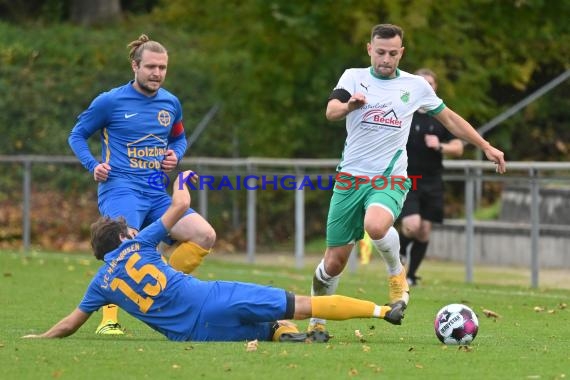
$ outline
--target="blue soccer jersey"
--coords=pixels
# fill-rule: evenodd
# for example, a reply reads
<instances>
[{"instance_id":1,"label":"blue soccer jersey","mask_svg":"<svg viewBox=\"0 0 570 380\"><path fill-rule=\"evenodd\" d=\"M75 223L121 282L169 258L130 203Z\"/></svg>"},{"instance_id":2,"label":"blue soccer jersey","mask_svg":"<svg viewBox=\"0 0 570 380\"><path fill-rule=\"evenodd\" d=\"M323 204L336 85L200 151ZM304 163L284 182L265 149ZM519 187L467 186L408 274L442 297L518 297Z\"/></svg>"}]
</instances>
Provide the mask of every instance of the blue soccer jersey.
<instances>
[{"instance_id":1,"label":"blue soccer jersey","mask_svg":"<svg viewBox=\"0 0 570 380\"><path fill-rule=\"evenodd\" d=\"M79 115L76 124L70 134L68 141L72 149L84 167L91 172L99 163L90 151L86 140L96 132L100 133L102 144L101 158L111 166L108 180L100 184L100 193L110 188L121 187L129 187L137 190L154 192L162 190L148 185L149 179L161 169L161 163L168 148L174 150L178 159L182 158L187 147L182 120L182 109L178 98L166 90L161 88L155 95L148 97L135 90L131 82L103 93L96 97L87 109Z\"/></svg>"},{"instance_id":2,"label":"blue soccer jersey","mask_svg":"<svg viewBox=\"0 0 570 380\"><path fill-rule=\"evenodd\" d=\"M271 340L271 321L285 318L287 308L287 293L282 289L246 283L217 281L202 281L177 271L163 262L156 248L158 242L166 237L167 233L160 218L139 233L134 239L123 242L117 249L104 255L105 266L101 267L90 284L79 306L80 311L91 313L108 304L115 304L168 338L177 341L236 341L257 339Z\"/></svg>"},{"instance_id":3,"label":"blue soccer jersey","mask_svg":"<svg viewBox=\"0 0 570 380\"><path fill-rule=\"evenodd\" d=\"M158 242L168 234L160 219L140 232L135 239L123 242L119 248L105 255L105 265L97 272L78 308L87 313L92 313L107 304L115 304L173 340L189 340L191 329L195 324L199 309L208 294L209 289L200 289L200 282L175 270L163 262L156 248Z\"/></svg>"}]
</instances>

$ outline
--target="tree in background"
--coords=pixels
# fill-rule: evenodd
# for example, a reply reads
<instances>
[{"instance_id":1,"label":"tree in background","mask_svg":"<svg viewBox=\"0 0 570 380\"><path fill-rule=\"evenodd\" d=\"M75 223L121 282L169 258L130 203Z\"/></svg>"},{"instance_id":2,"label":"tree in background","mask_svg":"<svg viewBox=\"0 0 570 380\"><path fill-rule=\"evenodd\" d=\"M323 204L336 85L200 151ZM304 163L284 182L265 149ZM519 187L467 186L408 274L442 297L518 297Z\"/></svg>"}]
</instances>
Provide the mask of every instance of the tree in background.
<instances>
[{"instance_id":1,"label":"tree in background","mask_svg":"<svg viewBox=\"0 0 570 380\"><path fill-rule=\"evenodd\" d=\"M400 23L406 31L404 45L408 47L401 65L408 72L427 65L440 73L441 94L447 103L478 126L494 117L567 69L570 61L570 24L566 19L570 11L570 1L516 0L491 1L369 0L297 0L210 0L206 3L181 0L120 0L122 15L112 26L81 27L71 23L71 0L0 0L0 88L5 90L0 98L0 154L71 154L65 140L76 117L98 93L130 79L125 44L143 32L164 43L170 51L169 77L165 86L182 99L188 135L215 103L223 107L187 154L192 156L239 157L251 156L336 158L346 138L342 123L327 123L324 113L327 98L344 68L369 65L364 49L372 25L382 22ZM492 131L487 138L504 149L508 160L570 160L570 85L568 81ZM285 192L262 192L258 203L264 210L258 221L269 241L284 239L293 234L293 225L274 209L292 214L293 205ZM76 190L83 178L89 188L91 178L70 174L56 165L37 166L33 185L49 180L57 181L58 193ZM318 192L307 192L307 237L321 236L327 208ZM21 172L16 168L0 178L0 201L14 202L21 189ZM214 199L210 215L223 217L231 207L226 199ZM215 220L216 230L229 231ZM59 230L54 235L65 239L65 234ZM76 222L63 221L67 227Z\"/></svg>"},{"instance_id":2,"label":"tree in background","mask_svg":"<svg viewBox=\"0 0 570 380\"><path fill-rule=\"evenodd\" d=\"M298 157L331 157L343 146L344 132L341 127L325 122L323 114L326 100L335 80L346 67L367 65L359 48L368 40L371 26L382 21L402 25L406 33L404 44L410 48L402 61L402 68L408 72L427 65L441 74L441 96L452 106L477 126L489 120L566 69L570 58L570 25L565 19L570 12L570 2L545 2L541 0L519 0L495 2L486 0L454 1L449 2L417 0L403 2L384 0L357 1L349 0L297 1L244 1L212 0L205 6L179 0L163 1L155 10L160 19L173 27L182 28L197 38L196 49L204 55L203 74L213 79L214 90L224 102L223 128L219 132L216 142L227 141L227 130L235 130L240 142L240 156L256 155ZM530 120L527 113L523 120L511 120L488 136L501 146L511 147L510 137L512 133L542 127L546 120ZM517 141L517 152L507 152L509 159L524 159L525 148ZM545 107L559 115L554 119L563 119L561 112L567 116L570 108L566 99L566 107ZM535 140L527 139L529 146L534 146ZM569 153L555 149L560 156Z\"/></svg>"},{"instance_id":3,"label":"tree in background","mask_svg":"<svg viewBox=\"0 0 570 380\"><path fill-rule=\"evenodd\" d=\"M101 25L113 23L119 20L121 16L121 4L120 0L71 0L70 17L71 22L83 26Z\"/></svg>"},{"instance_id":4,"label":"tree in background","mask_svg":"<svg viewBox=\"0 0 570 380\"><path fill-rule=\"evenodd\" d=\"M36 23L51 24L69 21L78 25L87 26L112 24L124 18L125 14L144 14L150 12L157 4L159 0L28 0L24 1L0 0L0 20L2 20L24 24Z\"/></svg>"},{"instance_id":5,"label":"tree in background","mask_svg":"<svg viewBox=\"0 0 570 380\"><path fill-rule=\"evenodd\" d=\"M392 22L403 26L406 32L404 44L409 48L402 61L402 69L410 71L427 65L440 73L441 94L445 101L464 115L476 126L488 121L566 69L570 60L570 24L565 19L570 10L569 1L511 0L496 2L486 0L450 1L327 0L317 1L211 0L206 4L181 0L121 0L124 21L111 27L83 28L75 30L68 24L73 4L99 4L88 0L31 0L24 2L0 1L1 17L15 22L49 24L38 34L36 28L0 26L0 84L18 94L18 99L0 99L3 122L0 128L19 129L23 135L53 126L50 135L59 136L58 128L67 128L70 122L53 119L60 113L81 109L80 97L72 94L104 88L111 77L122 78L124 66L109 64L120 51L107 48L122 46L125 34L141 34L140 28L171 47L173 75L167 86L177 91L186 104L185 117L196 123L214 104L221 103L223 108L192 148L192 155L226 156L335 157L342 148L345 132L338 124L326 122L323 113L329 92L344 68L369 64L362 53L372 25L381 22ZM514 136L567 136L564 121L570 117L566 83L557 98L546 97L502 125L487 137L506 149L508 159L567 159L570 152L565 138L538 140L547 146L537 148L536 139L516 138L517 150L508 151ZM19 143L17 149L4 152L60 153L52 143L30 150L30 144ZM23 114L18 106L22 104L29 106Z\"/></svg>"}]
</instances>

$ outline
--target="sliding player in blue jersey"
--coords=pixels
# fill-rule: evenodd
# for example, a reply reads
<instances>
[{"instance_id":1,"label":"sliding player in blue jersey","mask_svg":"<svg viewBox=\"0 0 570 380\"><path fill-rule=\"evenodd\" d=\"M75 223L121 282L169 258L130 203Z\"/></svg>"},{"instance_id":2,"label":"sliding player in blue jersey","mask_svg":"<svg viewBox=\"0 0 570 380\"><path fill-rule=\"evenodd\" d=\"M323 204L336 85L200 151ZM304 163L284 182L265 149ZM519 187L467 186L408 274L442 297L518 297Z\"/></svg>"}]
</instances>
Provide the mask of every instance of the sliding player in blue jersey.
<instances>
[{"instance_id":1,"label":"sliding player in blue jersey","mask_svg":"<svg viewBox=\"0 0 570 380\"><path fill-rule=\"evenodd\" d=\"M167 237L169 231L186 212L190 205L190 196L186 184L190 171L178 175L173 188L172 203L163 216L132 238L123 218L114 219L102 217L92 225L92 245L96 258L105 262L92 280L79 306L67 316L44 333L27 335L23 338L56 338L69 336L77 331L88 319L92 313L108 303L114 303L168 338L175 341L237 341L254 340L302 342L308 341L327 342L330 336L324 331L301 332L285 319L303 319L314 317L336 320L355 318L380 318L398 326L403 318L402 309L393 309L389 306L378 306L374 302L337 295L312 297L295 295L283 289L241 282L215 281L202 281L173 269L162 261L160 253L155 249L158 242Z\"/></svg>"},{"instance_id":2,"label":"sliding player in blue jersey","mask_svg":"<svg viewBox=\"0 0 570 380\"><path fill-rule=\"evenodd\" d=\"M101 215L113 218L123 215L129 228L135 233L159 218L172 202L162 183L168 178L165 172L172 171L183 156L187 147L184 131L182 108L178 98L161 87L167 73L168 55L163 45L149 39L146 35L142 35L128 45L130 62L135 78L126 84L99 95L78 118L68 140L73 151L85 168L92 173L94 180L98 182L98 204ZM201 262L203 257L210 252L216 237L215 231L207 221L189 207L184 216L172 229L171 233L164 241L167 245L163 253L168 254L169 265L185 273L191 273ZM118 311L115 305L103 308L103 317L96 333L109 334L123 334L117 318ZM96 133L100 134L102 145L101 162L97 161L89 149L88 139Z\"/></svg>"}]
</instances>

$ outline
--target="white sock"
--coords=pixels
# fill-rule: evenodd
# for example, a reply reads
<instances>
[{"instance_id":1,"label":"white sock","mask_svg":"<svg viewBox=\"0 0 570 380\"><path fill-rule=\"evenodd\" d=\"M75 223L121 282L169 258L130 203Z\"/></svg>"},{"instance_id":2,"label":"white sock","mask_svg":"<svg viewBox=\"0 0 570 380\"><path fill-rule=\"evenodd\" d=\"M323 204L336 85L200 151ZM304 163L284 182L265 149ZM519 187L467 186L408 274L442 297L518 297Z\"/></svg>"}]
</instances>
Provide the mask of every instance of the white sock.
<instances>
[{"instance_id":1,"label":"white sock","mask_svg":"<svg viewBox=\"0 0 570 380\"><path fill-rule=\"evenodd\" d=\"M315 271L313 282L313 286L311 288L311 296L330 295L335 294L340 280L340 275L334 276L329 275L325 269L324 258L318 265ZM310 318L310 324L326 324L326 320L318 318ZM314 283L317 281L323 284L315 289Z\"/></svg>"},{"instance_id":2,"label":"white sock","mask_svg":"<svg viewBox=\"0 0 570 380\"><path fill-rule=\"evenodd\" d=\"M399 253L400 247L399 236L397 231L392 225L389 229L386 235L381 239L377 240L373 240L376 247L380 253L386 264L388 273L391 275L398 275L404 267L401 264Z\"/></svg>"},{"instance_id":3,"label":"white sock","mask_svg":"<svg viewBox=\"0 0 570 380\"><path fill-rule=\"evenodd\" d=\"M373 311L373 316L377 318L380 318L381 312L381 306L375 305L374 312Z\"/></svg>"},{"instance_id":4,"label":"white sock","mask_svg":"<svg viewBox=\"0 0 570 380\"><path fill-rule=\"evenodd\" d=\"M324 258L318 265L315 271L314 277L325 286L316 289L312 285L311 292L311 296L326 295L332 295L336 293L340 279L340 275L336 276L332 276L327 273L325 269ZM313 283L315 280L313 278Z\"/></svg>"}]
</instances>

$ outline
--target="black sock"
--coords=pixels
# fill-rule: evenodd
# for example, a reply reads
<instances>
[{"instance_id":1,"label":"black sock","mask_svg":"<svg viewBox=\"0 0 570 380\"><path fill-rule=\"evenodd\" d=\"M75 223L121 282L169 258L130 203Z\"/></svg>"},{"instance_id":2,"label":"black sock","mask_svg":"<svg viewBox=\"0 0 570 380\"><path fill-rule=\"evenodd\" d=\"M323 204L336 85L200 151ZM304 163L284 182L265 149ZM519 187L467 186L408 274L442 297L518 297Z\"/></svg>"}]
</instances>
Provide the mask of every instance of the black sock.
<instances>
[{"instance_id":1,"label":"black sock","mask_svg":"<svg viewBox=\"0 0 570 380\"><path fill-rule=\"evenodd\" d=\"M424 242L420 242L415 239L410 252L410 264L409 262L407 277L412 279L416 279L416 272L418 269L425 256L429 242L430 241Z\"/></svg>"},{"instance_id":2,"label":"black sock","mask_svg":"<svg viewBox=\"0 0 570 380\"><path fill-rule=\"evenodd\" d=\"M412 242L412 239L408 237L407 237L401 232L399 233L400 245L400 256L404 256L404 258L407 254L407 249L408 245Z\"/></svg>"}]
</instances>

